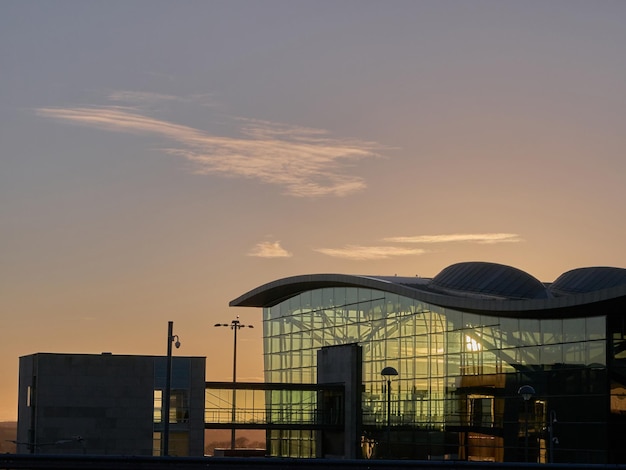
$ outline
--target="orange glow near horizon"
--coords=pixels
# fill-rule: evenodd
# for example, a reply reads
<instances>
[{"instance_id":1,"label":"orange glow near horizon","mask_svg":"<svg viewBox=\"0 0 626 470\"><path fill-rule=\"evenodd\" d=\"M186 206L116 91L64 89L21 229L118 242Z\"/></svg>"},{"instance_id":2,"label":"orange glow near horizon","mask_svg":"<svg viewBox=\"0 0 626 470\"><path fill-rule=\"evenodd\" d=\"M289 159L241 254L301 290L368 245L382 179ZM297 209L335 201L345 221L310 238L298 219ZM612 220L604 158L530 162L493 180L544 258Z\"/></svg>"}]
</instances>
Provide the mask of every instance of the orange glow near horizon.
<instances>
[{"instance_id":1,"label":"orange glow near horizon","mask_svg":"<svg viewBox=\"0 0 626 470\"><path fill-rule=\"evenodd\" d=\"M238 336L238 380L263 381L261 310L229 307L229 301L267 282L294 275L321 273L432 277L451 264L466 261L488 261L514 266L548 283L572 268L587 266L626 266L624 203L626 69L624 58L626 2L594 4L503 2L396 2L392 8L381 2L200 2L184 8L140 0L113 4L61 2L34 4L27 1L6 3L0 21L3 73L0 83L0 204L3 244L0 277L2 340L0 344L0 421L17 419L18 357L39 352L165 355L167 322L172 320L183 345L174 354L207 357L207 380L231 380L232 334L212 327L237 316L256 327Z\"/></svg>"}]
</instances>

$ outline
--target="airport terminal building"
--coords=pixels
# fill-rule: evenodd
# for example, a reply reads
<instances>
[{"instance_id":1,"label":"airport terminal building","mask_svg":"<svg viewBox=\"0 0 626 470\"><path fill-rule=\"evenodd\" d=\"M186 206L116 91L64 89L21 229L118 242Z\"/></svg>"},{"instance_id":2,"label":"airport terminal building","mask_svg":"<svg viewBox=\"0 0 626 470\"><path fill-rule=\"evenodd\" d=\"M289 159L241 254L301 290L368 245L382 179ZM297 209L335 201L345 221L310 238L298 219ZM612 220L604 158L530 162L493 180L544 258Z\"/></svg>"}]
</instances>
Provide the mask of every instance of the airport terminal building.
<instances>
[{"instance_id":1,"label":"airport terminal building","mask_svg":"<svg viewBox=\"0 0 626 470\"><path fill-rule=\"evenodd\" d=\"M277 280L251 290L231 302L230 306L262 308L266 383L307 384L342 382L346 384L344 401L332 409L342 415L345 446L339 452L326 450L322 430L268 429L268 454L297 457L322 457L331 454L362 458L391 458L515 462L626 463L626 289L626 269L606 267L579 268L565 273L547 284L518 269L493 263L471 262L449 266L432 279L331 274L303 275ZM266 406L288 410L301 404L289 402L297 395L272 395ZM398 375L380 375L389 368Z\"/></svg>"}]
</instances>

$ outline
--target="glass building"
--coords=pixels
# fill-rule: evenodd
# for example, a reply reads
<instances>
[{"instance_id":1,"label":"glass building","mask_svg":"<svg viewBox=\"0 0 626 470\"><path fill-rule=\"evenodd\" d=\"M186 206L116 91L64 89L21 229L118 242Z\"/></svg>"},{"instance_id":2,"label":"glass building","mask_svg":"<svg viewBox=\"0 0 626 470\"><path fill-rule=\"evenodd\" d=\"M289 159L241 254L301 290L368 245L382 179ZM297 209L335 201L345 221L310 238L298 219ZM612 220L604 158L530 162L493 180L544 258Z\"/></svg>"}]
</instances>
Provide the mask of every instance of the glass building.
<instances>
[{"instance_id":1,"label":"glass building","mask_svg":"<svg viewBox=\"0 0 626 470\"><path fill-rule=\"evenodd\" d=\"M544 283L516 268L490 263L474 262L451 265L432 279L328 274L296 276L271 282L239 296L230 306L263 307L264 362L266 383L311 384L319 382L319 351L351 345L359 347L356 366L361 385L346 393L342 409L357 405L359 417L347 420L345 426L355 432L358 458L391 458L513 462L626 463L626 315L626 269L605 267L582 268L569 271L551 283ZM270 430L267 445L273 455L300 457L324 457L326 453L318 431ZM266 406L287 408L295 404L269 402ZM385 367L394 368L398 375L381 376ZM353 456L348 448L343 456ZM288 440L289 446L276 444Z\"/></svg>"}]
</instances>

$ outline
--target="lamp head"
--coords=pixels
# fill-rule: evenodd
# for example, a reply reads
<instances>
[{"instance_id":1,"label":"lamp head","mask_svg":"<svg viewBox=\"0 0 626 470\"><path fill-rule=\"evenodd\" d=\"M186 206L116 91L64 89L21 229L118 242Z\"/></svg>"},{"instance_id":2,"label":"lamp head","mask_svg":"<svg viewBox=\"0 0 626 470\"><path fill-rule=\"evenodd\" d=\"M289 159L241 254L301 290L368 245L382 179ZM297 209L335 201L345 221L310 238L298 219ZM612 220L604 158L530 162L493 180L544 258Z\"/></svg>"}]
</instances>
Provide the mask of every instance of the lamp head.
<instances>
[{"instance_id":1,"label":"lamp head","mask_svg":"<svg viewBox=\"0 0 626 470\"><path fill-rule=\"evenodd\" d=\"M525 401L528 401L536 393L534 388L532 386L528 385L524 385L519 388L518 393L518 394L522 396Z\"/></svg>"},{"instance_id":2,"label":"lamp head","mask_svg":"<svg viewBox=\"0 0 626 470\"><path fill-rule=\"evenodd\" d=\"M170 342L174 342L174 345L177 349L180 348L181 343L179 339L178 335L172 335L170 338Z\"/></svg>"},{"instance_id":3,"label":"lamp head","mask_svg":"<svg viewBox=\"0 0 626 470\"><path fill-rule=\"evenodd\" d=\"M398 372L397 371L394 367L388 366L387 366L381 371L381 375L385 377L398 376Z\"/></svg>"}]
</instances>

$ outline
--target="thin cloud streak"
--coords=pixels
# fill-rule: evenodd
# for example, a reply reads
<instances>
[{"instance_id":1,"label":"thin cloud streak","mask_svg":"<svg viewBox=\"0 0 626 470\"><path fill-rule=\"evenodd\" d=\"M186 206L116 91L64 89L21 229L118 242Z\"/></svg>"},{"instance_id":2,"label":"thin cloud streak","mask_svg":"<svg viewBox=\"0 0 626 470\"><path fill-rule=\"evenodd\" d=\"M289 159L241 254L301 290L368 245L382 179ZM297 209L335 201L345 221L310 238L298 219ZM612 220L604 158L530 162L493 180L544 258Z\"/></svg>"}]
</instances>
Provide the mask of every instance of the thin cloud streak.
<instances>
[{"instance_id":1,"label":"thin cloud streak","mask_svg":"<svg viewBox=\"0 0 626 470\"><path fill-rule=\"evenodd\" d=\"M294 256L293 254L284 249L280 244L280 240L275 242L262 242L257 244L248 254L248 256L266 258L286 258Z\"/></svg>"},{"instance_id":2,"label":"thin cloud streak","mask_svg":"<svg viewBox=\"0 0 626 470\"><path fill-rule=\"evenodd\" d=\"M133 112L135 108L121 107L108 107L104 108L41 108L37 110L37 115L69 121L73 123L102 129L110 131L122 132L134 134L153 134L158 135L181 142L187 142L200 141L204 136L201 132L190 127L150 118Z\"/></svg>"},{"instance_id":3,"label":"thin cloud streak","mask_svg":"<svg viewBox=\"0 0 626 470\"><path fill-rule=\"evenodd\" d=\"M411 248L392 246L370 246L348 245L342 248L320 248L313 250L329 256L352 260L373 260L386 259L397 256L410 256L421 255L429 252L429 250L418 248ZM483 244L506 243L520 242L524 240L518 234L504 233L483 233L481 234L454 234L432 235L424 235L405 237L392 237L384 238L383 241L394 243L409 243L413 244L420 243L426 244L443 243L466 242Z\"/></svg>"},{"instance_id":4,"label":"thin cloud streak","mask_svg":"<svg viewBox=\"0 0 626 470\"><path fill-rule=\"evenodd\" d=\"M178 101L177 96L148 92L126 91L116 91L109 94L109 99L112 101L139 103L151 103L167 101Z\"/></svg>"},{"instance_id":5,"label":"thin cloud streak","mask_svg":"<svg viewBox=\"0 0 626 470\"><path fill-rule=\"evenodd\" d=\"M427 253L427 250L416 248L409 248L386 246L368 246L348 245L343 248L320 248L313 250L320 253L333 257L351 260L375 260L386 259L398 256L421 255Z\"/></svg>"},{"instance_id":6,"label":"thin cloud streak","mask_svg":"<svg viewBox=\"0 0 626 470\"><path fill-rule=\"evenodd\" d=\"M124 102L138 104L138 105L147 104L152 105L165 102L193 103L203 106L211 106L215 104L211 94L202 94L183 97L150 92L128 91L114 91L109 94L108 99L117 102Z\"/></svg>"},{"instance_id":7,"label":"thin cloud streak","mask_svg":"<svg viewBox=\"0 0 626 470\"><path fill-rule=\"evenodd\" d=\"M506 233L483 233L481 234L451 234L410 236L392 237L382 239L387 242L402 243L421 243L425 244L440 243L465 242L484 244L505 243L516 243L524 241L518 234Z\"/></svg>"},{"instance_id":8,"label":"thin cloud streak","mask_svg":"<svg viewBox=\"0 0 626 470\"><path fill-rule=\"evenodd\" d=\"M163 149L166 153L184 158L194 163L198 174L218 174L223 176L253 179L285 188L285 194L301 197L344 196L365 189L366 183L362 178L344 173L348 164L366 158L377 157L380 146L371 142L327 138L327 132L322 130L274 124L266 121L244 120L245 124L241 129L242 138L223 137L212 135L194 128L152 118L139 113L136 108L116 106L104 107L44 108L37 109L38 115L105 130L141 135L152 135L173 141L180 145Z\"/></svg>"}]
</instances>

